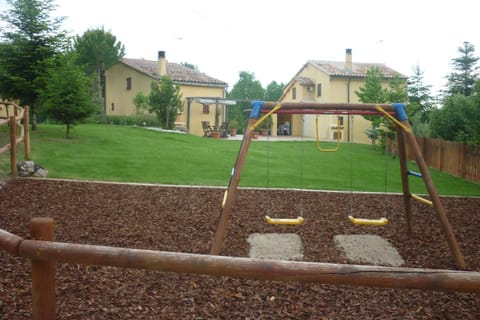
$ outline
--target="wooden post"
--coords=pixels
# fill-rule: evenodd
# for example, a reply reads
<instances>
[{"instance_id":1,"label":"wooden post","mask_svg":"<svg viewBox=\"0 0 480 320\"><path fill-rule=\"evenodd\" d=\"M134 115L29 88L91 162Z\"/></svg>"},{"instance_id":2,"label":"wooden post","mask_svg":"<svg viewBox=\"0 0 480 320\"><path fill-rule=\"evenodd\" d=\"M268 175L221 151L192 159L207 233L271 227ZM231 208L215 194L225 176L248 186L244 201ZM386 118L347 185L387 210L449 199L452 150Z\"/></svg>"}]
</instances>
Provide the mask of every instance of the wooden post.
<instances>
[{"instance_id":1,"label":"wooden post","mask_svg":"<svg viewBox=\"0 0 480 320\"><path fill-rule=\"evenodd\" d=\"M443 140L439 140L439 169L442 173L443 171L443 166L444 168L443 160L444 146L444 142Z\"/></svg>"},{"instance_id":2,"label":"wooden post","mask_svg":"<svg viewBox=\"0 0 480 320\"><path fill-rule=\"evenodd\" d=\"M218 255L222 248L229 219L230 213L236 198L238 186L243 168L252 138L253 132L250 127L258 120L254 118L250 118L245 129L243 140L234 166L227 190L226 196L223 203L218 220L217 228L214 237L211 250L211 254Z\"/></svg>"},{"instance_id":3,"label":"wooden post","mask_svg":"<svg viewBox=\"0 0 480 320\"><path fill-rule=\"evenodd\" d=\"M23 127L24 131L24 144L25 160L30 160L30 146L29 127L29 108L28 106L24 108L24 123Z\"/></svg>"},{"instance_id":4,"label":"wooden post","mask_svg":"<svg viewBox=\"0 0 480 320\"><path fill-rule=\"evenodd\" d=\"M412 130L406 133L407 139L412 149L419 169L423 177L424 182L432 200L434 208L440 221L440 224L446 236L448 244L453 255L458 268L463 270L466 268L463 256L460 249L448 219L446 215L445 210L436 191L435 187L422 154ZM408 119L401 122L409 128L411 128Z\"/></svg>"},{"instance_id":5,"label":"wooden post","mask_svg":"<svg viewBox=\"0 0 480 320\"><path fill-rule=\"evenodd\" d=\"M24 239L14 234L8 232L2 229L0 229L0 250L2 249L14 256L18 256L19 254L19 246Z\"/></svg>"},{"instance_id":6,"label":"wooden post","mask_svg":"<svg viewBox=\"0 0 480 320\"><path fill-rule=\"evenodd\" d=\"M170 252L88 245L61 243L47 241L23 240L20 245L19 256L48 261L56 260L71 264L110 266L151 270L166 272L197 274L216 276L224 276L255 280L282 281L293 281L342 285L442 291L451 291L480 293L480 272L396 267L303 262L280 260L266 260L213 255Z\"/></svg>"},{"instance_id":7,"label":"wooden post","mask_svg":"<svg viewBox=\"0 0 480 320\"><path fill-rule=\"evenodd\" d=\"M405 133L401 127L397 126L396 128L397 134L397 142L400 164L400 169L402 184L403 196L404 204L405 216L407 227L407 231L410 236L413 232L413 224L411 216L410 195L408 175L407 159L405 139Z\"/></svg>"},{"instance_id":8,"label":"wooden post","mask_svg":"<svg viewBox=\"0 0 480 320\"><path fill-rule=\"evenodd\" d=\"M32 290L33 320L54 320L56 312L56 298L55 269L56 269L54 260L36 260L32 257ZM32 219L30 223L30 232L33 239L37 240L50 241L54 241L54 221L50 218L41 218L37 217Z\"/></svg>"},{"instance_id":9,"label":"wooden post","mask_svg":"<svg viewBox=\"0 0 480 320\"><path fill-rule=\"evenodd\" d=\"M15 177L17 175L16 158L16 123L15 116L10 116L10 159L11 175Z\"/></svg>"},{"instance_id":10,"label":"wooden post","mask_svg":"<svg viewBox=\"0 0 480 320\"><path fill-rule=\"evenodd\" d=\"M241 174L248 152L254 130L253 127L257 121L264 103L259 101L254 101L252 104L252 110L249 117L240 149L237 155L235 165L232 171L228 187L222 203L222 207L220 211L217 227L212 244L211 254L218 255L221 251L229 219L231 209L236 198L238 186L240 181Z\"/></svg>"}]
</instances>

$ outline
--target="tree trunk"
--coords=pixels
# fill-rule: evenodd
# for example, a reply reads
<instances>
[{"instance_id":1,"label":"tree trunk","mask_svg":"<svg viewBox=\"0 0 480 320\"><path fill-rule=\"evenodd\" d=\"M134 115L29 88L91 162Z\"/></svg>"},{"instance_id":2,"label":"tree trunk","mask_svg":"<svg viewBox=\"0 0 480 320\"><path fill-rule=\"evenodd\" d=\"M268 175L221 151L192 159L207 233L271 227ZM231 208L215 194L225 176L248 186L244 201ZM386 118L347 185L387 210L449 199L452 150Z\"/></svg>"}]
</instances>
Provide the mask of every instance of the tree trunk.
<instances>
[{"instance_id":1,"label":"tree trunk","mask_svg":"<svg viewBox=\"0 0 480 320\"><path fill-rule=\"evenodd\" d=\"M103 71L101 67L97 67L97 86L98 102L100 105L102 121L103 125L108 123L108 121L106 113L106 107L105 102L103 98L103 90L101 78L102 78L102 73Z\"/></svg>"},{"instance_id":2,"label":"tree trunk","mask_svg":"<svg viewBox=\"0 0 480 320\"><path fill-rule=\"evenodd\" d=\"M37 130L37 118L35 110L35 105L33 102L32 104L29 109L30 109L31 115L30 120L31 118L31 125L32 131Z\"/></svg>"}]
</instances>

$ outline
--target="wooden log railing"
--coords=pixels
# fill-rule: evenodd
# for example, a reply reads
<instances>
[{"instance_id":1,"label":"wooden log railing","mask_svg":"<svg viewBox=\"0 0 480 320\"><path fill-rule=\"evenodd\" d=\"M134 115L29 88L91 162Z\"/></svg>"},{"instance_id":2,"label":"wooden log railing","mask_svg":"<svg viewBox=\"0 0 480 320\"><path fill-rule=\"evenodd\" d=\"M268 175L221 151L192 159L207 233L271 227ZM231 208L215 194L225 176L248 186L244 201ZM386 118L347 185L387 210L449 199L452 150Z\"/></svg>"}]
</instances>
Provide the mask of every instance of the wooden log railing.
<instances>
[{"instance_id":1,"label":"wooden log railing","mask_svg":"<svg viewBox=\"0 0 480 320\"><path fill-rule=\"evenodd\" d=\"M480 293L480 272L374 266L268 260L172 252L167 252L114 247L53 242L53 218L33 218L30 225L32 238L41 240L25 240L0 228L0 249L12 255L32 259L32 287L33 319L55 319L55 262L60 261L73 264L109 266L170 272L232 277L256 280L277 281L293 281L340 285L365 286L387 288Z\"/></svg>"},{"instance_id":2,"label":"wooden log railing","mask_svg":"<svg viewBox=\"0 0 480 320\"><path fill-rule=\"evenodd\" d=\"M0 126L5 125L9 125L10 129L9 132L9 142L4 145L0 145L0 154L10 151L10 173L13 177L17 175L16 158L16 154L17 150L16 145L24 141L25 160L30 160L30 148L29 125L28 127L29 119L29 114L28 107L23 108L14 103L15 102L0 101ZM18 128L20 128L20 135L17 137Z\"/></svg>"}]
</instances>

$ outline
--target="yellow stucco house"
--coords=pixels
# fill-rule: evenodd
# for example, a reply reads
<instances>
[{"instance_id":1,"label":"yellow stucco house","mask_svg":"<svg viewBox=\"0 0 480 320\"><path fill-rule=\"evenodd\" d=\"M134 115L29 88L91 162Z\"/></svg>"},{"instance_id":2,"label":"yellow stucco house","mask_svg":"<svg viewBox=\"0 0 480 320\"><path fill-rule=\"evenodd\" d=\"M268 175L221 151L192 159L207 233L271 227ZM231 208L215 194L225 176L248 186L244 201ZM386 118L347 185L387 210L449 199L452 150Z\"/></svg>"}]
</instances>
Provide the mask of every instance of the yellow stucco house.
<instances>
[{"instance_id":1,"label":"yellow stucco house","mask_svg":"<svg viewBox=\"0 0 480 320\"><path fill-rule=\"evenodd\" d=\"M406 79L403 75L383 64L375 63L353 63L352 58L352 49L346 49L345 61L328 61L310 60L303 66L286 86L279 102L308 102L331 103L360 103L355 92L365 85L365 80L368 70L374 67L379 68L383 74L382 87L389 88L389 82L398 74L401 78ZM337 115L302 115L278 114L276 121L278 128L283 128L286 123L291 135L315 138L315 118L318 117L318 140L336 140L339 133L341 141L352 141L360 143L371 143L364 131L371 126L370 121L365 120L362 115L340 115L338 119L340 124L340 130L337 129ZM276 130L281 135L282 130Z\"/></svg>"},{"instance_id":2,"label":"yellow stucco house","mask_svg":"<svg viewBox=\"0 0 480 320\"><path fill-rule=\"evenodd\" d=\"M107 115L135 115L136 110L133 100L138 91L146 95L150 94L150 86L152 81L157 81L164 75L168 75L180 89L184 103L184 111L177 115L176 123L177 127L185 129L190 133L196 135L204 135L201 121L208 121L212 125L226 121L226 106L223 100L226 94L227 83L180 64L167 62L164 51L158 51L158 60L154 61L142 59L134 59L124 58L118 63L107 69L105 73L105 99Z\"/></svg>"}]
</instances>

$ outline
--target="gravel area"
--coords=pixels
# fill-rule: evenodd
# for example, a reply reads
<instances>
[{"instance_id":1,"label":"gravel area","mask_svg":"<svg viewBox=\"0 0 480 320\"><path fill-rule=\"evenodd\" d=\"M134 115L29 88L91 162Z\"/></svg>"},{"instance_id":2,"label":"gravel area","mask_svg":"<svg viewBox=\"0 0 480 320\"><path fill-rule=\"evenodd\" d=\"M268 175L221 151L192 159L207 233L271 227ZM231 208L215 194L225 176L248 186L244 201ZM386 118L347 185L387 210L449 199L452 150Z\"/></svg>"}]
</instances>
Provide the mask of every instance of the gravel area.
<instances>
[{"instance_id":1,"label":"gravel area","mask_svg":"<svg viewBox=\"0 0 480 320\"><path fill-rule=\"evenodd\" d=\"M390 242L377 235L335 235L334 240L338 248L343 251L348 260L353 263L364 264L370 264L386 266L402 266L404 263L403 259L399 254L397 250L392 246Z\"/></svg>"},{"instance_id":2,"label":"gravel area","mask_svg":"<svg viewBox=\"0 0 480 320\"><path fill-rule=\"evenodd\" d=\"M248 236L247 241L250 246L249 255L247 256L251 258L262 259L292 260L303 260L302 247L302 243L300 238L297 234L291 233L255 233Z\"/></svg>"},{"instance_id":3,"label":"gravel area","mask_svg":"<svg viewBox=\"0 0 480 320\"><path fill-rule=\"evenodd\" d=\"M71 265L59 262L57 266L57 319L343 319L480 319L480 296L475 294L368 288L287 282L265 282L230 278L167 273L106 267ZM190 188L26 179L15 179L0 189L0 228L29 239L28 222L34 216L48 216L55 220L57 241L63 242L206 254L210 248L223 196L223 190L216 188ZM248 257L250 244L247 240L251 234L288 233L300 236L304 261L349 263L347 257L335 244L335 235L377 235L392 244L404 260L404 267L455 269L455 265L433 209L418 203L412 203L412 211L415 222L414 236L409 236L405 230L402 196L387 196L389 225L383 227L357 226L349 223L350 204L353 199L355 213L369 213L363 218L376 218L384 215L384 195L317 192L309 192L241 189L234 207L222 255ZM31 319L30 261L0 252L0 319ZM469 270L480 271L480 198L442 197L443 202ZM302 197L305 224L297 226L275 226L264 223L266 191L273 204L272 212L297 212Z\"/></svg>"}]
</instances>

